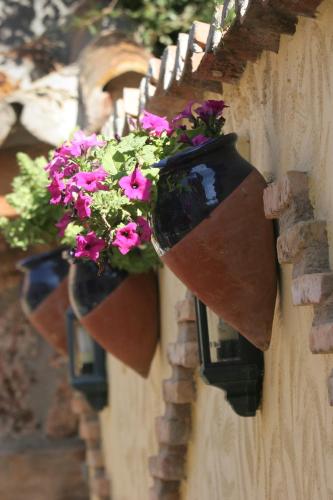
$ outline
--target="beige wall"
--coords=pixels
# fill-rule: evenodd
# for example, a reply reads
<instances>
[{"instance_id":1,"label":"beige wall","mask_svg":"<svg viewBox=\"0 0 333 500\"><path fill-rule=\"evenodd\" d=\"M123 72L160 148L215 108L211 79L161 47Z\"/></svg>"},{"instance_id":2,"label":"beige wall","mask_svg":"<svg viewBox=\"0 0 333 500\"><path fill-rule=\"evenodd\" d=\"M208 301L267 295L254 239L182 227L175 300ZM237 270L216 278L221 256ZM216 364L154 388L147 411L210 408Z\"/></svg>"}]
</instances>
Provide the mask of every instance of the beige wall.
<instances>
[{"instance_id":1,"label":"beige wall","mask_svg":"<svg viewBox=\"0 0 333 500\"><path fill-rule=\"evenodd\" d=\"M333 355L312 355L307 345L312 316L312 308L292 306L290 292L291 284L290 267L282 266L282 298L277 304L271 349L265 354L266 366L262 407L255 418L239 418L225 402L223 393L198 381L198 397L193 409L194 422L188 457L188 477L182 488L182 500L333 500L333 409L328 404L326 382L333 365ZM235 130L243 140L250 140L250 160L264 174L276 178L293 169L309 172L312 198L317 218L327 219L333 266L333 34L333 2L324 0L317 20L301 19L294 37L282 37L279 54L264 53L257 63L249 64L238 86L224 86L224 97L230 106L228 113L228 130ZM175 339L176 331L174 304L184 297L185 289L169 271L163 269L161 276L162 345L157 354L149 380L145 382L115 361L110 359L111 406L102 416L107 465L113 486L113 500L147 500L150 481L147 470L147 457L157 451L154 430L154 419L163 412L161 382L169 373L165 351L166 344Z\"/></svg>"}]
</instances>

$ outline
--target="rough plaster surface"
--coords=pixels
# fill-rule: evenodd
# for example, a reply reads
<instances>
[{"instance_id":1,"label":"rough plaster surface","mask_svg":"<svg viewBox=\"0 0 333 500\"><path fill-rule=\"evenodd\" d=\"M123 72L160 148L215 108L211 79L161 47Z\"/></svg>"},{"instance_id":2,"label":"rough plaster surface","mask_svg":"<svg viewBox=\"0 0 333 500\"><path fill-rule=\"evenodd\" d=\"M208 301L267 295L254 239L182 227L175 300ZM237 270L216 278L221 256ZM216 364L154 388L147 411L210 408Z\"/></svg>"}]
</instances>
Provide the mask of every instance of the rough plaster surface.
<instances>
[{"instance_id":1,"label":"rough plaster surface","mask_svg":"<svg viewBox=\"0 0 333 500\"><path fill-rule=\"evenodd\" d=\"M333 355L313 355L308 348L308 338L312 320L312 307L293 307L291 295L291 268L284 264L281 273L281 298L277 304L271 347L265 355L266 366L262 407L255 418L245 419L237 416L224 400L223 393L198 381L198 395L193 414L193 429L188 456L187 479L183 484L181 500L333 500L333 494L333 408L328 405L326 382L333 365ZM289 170L308 171L310 178L311 197L317 217L327 220L330 245L333 249L333 179L332 170L333 144L332 110L333 76L333 3L327 0L322 3L317 20L300 19L295 37L282 37L279 54L264 53L257 63L249 64L238 86L224 86L224 97L230 106L227 119L228 129L236 131L244 143L249 140L252 163L267 177L279 178ZM108 471L111 478L114 500L146 500L149 483L146 458L157 448L154 431L154 418L161 413L161 380L167 376L166 344L175 340L176 326L173 306L184 296L184 288L168 270L161 271L161 320L163 325L161 349L157 352L151 375L147 382L143 382L115 361L110 359L111 404L102 417Z\"/></svg>"}]
</instances>

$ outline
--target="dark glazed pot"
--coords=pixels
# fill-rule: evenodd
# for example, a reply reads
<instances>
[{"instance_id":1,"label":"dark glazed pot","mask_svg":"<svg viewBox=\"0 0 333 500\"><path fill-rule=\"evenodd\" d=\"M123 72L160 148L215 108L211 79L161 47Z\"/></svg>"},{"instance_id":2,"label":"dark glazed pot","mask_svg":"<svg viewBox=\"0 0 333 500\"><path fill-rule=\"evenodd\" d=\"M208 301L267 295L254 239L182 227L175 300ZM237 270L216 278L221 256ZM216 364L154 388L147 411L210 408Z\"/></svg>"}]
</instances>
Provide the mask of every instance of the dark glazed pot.
<instances>
[{"instance_id":1,"label":"dark glazed pot","mask_svg":"<svg viewBox=\"0 0 333 500\"><path fill-rule=\"evenodd\" d=\"M272 221L265 219L263 207L263 191L266 186L265 180L257 170L239 155L235 147L236 134L228 134L197 147L192 148L164 160L154 166L161 168L157 189L157 202L153 216L154 244L163 261L200 300L261 350L269 348L277 287L275 242Z\"/></svg>"},{"instance_id":2,"label":"dark glazed pot","mask_svg":"<svg viewBox=\"0 0 333 500\"><path fill-rule=\"evenodd\" d=\"M106 268L102 274L98 276L98 268L93 262L85 261L77 261L71 265L69 275L69 293L71 305L75 313L84 327L104 349L116 357L145 378L148 374L158 341L158 294L156 277L153 272L131 275L117 269Z\"/></svg>"},{"instance_id":3,"label":"dark glazed pot","mask_svg":"<svg viewBox=\"0 0 333 500\"><path fill-rule=\"evenodd\" d=\"M69 305L68 292L67 277L69 266L67 262L61 258L63 249L58 249L53 251L32 256L20 261L16 267L24 273L24 277L21 298L21 302L23 310L31 323L36 329L58 352L67 353L66 332L66 323L65 312Z\"/></svg>"}]
</instances>

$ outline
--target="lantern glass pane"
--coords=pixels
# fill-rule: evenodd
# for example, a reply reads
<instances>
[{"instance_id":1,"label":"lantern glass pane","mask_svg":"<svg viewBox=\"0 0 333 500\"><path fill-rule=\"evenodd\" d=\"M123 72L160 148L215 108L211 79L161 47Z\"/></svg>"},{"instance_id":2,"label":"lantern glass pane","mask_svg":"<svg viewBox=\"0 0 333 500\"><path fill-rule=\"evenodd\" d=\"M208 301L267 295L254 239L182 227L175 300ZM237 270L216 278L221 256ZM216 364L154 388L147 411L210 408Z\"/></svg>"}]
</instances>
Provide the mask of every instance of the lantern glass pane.
<instances>
[{"instance_id":1,"label":"lantern glass pane","mask_svg":"<svg viewBox=\"0 0 333 500\"><path fill-rule=\"evenodd\" d=\"M212 362L225 361L232 359L238 358L239 354L238 349L238 345L239 333L221 318L207 308L207 314L209 333L211 358Z\"/></svg>"},{"instance_id":2,"label":"lantern glass pane","mask_svg":"<svg viewBox=\"0 0 333 500\"><path fill-rule=\"evenodd\" d=\"M75 375L87 374L93 372L94 364L94 349L93 340L81 324L77 320L75 323L75 337L74 341L75 343L74 347L75 351Z\"/></svg>"}]
</instances>

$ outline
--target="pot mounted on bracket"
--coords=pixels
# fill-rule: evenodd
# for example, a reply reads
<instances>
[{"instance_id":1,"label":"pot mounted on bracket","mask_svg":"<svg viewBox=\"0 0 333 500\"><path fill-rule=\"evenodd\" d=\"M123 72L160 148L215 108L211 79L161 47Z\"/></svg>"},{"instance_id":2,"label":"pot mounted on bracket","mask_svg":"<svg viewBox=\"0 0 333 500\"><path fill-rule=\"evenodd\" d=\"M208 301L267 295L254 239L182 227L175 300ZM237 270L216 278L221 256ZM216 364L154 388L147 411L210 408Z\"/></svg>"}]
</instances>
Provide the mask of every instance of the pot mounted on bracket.
<instances>
[{"instance_id":1,"label":"pot mounted on bracket","mask_svg":"<svg viewBox=\"0 0 333 500\"><path fill-rule=\"evenodd\" d=\"M35 255L22 260L17 264L17 268L24 273L24 277L21 296L21 302L23 310L30 322L43 337L59 352L63 354L67 353L67 342L66 321L65 312L69 305L67 277L69 268L68 262L62 259L62 248L49 252Z\"/></svg>"},{"instance_id":2,"label":"pot mounted on bracket","mask_svg":"<svg viewBox=\"0 0 333 500\"><path fill-rule=\"evenodd\" d=\"M158 292L156 276L153 272L147 273L130 275L124 271L112 268L106 268L101 275L98 275L98 266L92 262L79 260L70 265L69 280L69 293L71 305L77 317L86 329L103 348L142 376L147 378L158 340Z\"/></svg>"},{"instance_id":3,"label":"pot mounted on bracket","mask_svg":"<svg viewBox=\"0 0 333 500\"><path fill-rule=\"evenodd\" d=\"M259 349L264 350L269 348L276 296L277 282L275 240L272 221L265 219L263 207L263 193L266 183L261 174L238 153L235 147L236 134L228 134L165 159L153 166L160 168L156 206L153 216L153 225L155 246L163 261L190 290L207 306Z\"/></svg>"}]
</instances>

